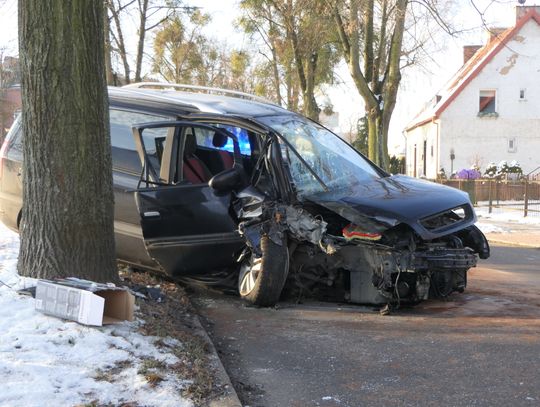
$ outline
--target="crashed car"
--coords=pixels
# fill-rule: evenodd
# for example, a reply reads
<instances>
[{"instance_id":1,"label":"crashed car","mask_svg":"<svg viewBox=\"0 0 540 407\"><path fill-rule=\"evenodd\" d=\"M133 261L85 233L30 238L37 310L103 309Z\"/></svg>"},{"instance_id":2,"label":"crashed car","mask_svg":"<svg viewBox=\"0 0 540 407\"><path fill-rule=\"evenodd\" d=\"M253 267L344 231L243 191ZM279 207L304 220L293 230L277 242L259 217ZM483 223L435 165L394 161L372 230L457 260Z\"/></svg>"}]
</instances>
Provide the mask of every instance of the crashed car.
<instances>
[{"instance_id":1,"label":"crashed car","mask_svg":"<svg viewBox=\"0 0 540 407\"><path fill-rule=\"evenodd\" d=\"M129 250L119 234L121 210L129 206L126 196L116 200L115 228L120 259L131 264L162 271L172 276L211 283L234 276L240 296L258 306L272 306L278 301L287 281L301 291L326 290L352 303L377 304L394 307L404 302L413 303L430 298L443 298L456 291L463 292L467 283L467 271L477 263L477 258L489 258L489 246L482 232L474 225L476 217L467 194L455 189L401 175L391 175L379 168L336 135L319 124L254 96L215 89L201 89L180 85L148 83L131 85L132 90L110 91L112 108L127 109L128 99L137 99L138 110L145 105L164 116L163 120L146 120L132 124L133 148L141 160L135 186L129 190L136 204L141 236L131 231L142 242L152 263L140 260L141 250ZM111 110L111 132L113 140L113 164L115 160L113 123L114 115ZM115 173L115 192L122 177Z\"/></svg>"}]
</instances>

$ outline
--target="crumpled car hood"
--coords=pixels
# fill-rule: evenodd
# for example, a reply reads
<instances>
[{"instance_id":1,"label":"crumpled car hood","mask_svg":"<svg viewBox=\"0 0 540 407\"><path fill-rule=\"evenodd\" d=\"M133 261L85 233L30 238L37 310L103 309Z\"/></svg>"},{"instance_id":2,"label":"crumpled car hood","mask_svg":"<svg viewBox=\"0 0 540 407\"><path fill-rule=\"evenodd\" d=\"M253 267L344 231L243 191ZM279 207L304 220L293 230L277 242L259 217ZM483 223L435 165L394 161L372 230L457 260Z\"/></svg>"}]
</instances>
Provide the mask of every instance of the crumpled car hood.
<instances>
[{"instance_id":1,"label":"crumpled car hood","mask_svg":"<svg viewBox=\"0 0 540 407\"><path fill-rule=\"evenodd\" d=\"M428 181L421 180L402 175L396 175L390 177L375 179L362 184L358 184L326 192L311 195L305 198L338 214L344 218L358 225L363 225L371 231L381 232L400 223L407 223L424 238L430 239L438 236L429 232L422 227L418 221L423 218L463 205L472 206L468 196L465 192ZM460 224L459 229L473 224L476 219L473 212L472 219L465 224Z\"/></svg>"}]
</instances>

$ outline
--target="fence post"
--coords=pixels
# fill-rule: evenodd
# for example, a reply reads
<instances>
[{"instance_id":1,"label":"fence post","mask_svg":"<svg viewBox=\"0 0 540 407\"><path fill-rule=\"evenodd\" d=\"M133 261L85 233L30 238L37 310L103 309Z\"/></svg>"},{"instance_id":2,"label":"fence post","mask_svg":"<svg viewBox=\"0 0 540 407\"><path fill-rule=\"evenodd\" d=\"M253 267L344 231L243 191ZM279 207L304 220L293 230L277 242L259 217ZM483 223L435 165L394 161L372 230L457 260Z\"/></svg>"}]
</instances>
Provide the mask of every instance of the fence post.
<instances>
[{"instance_id":1,"label":"fence post","mask_svg":"<svg viewBox=\"0 0 540 407\"><path fill-rule=\"evenodd\" d=\"M528 215L528 197L529 193L528 188L528 180L529 179L525 178L524 193L524 217L527 217Z\"/></svg>"},{"instance_id":2,"label":"fence post","mask_svg":"<svg viewBox=\"0 0 540 407\"><path fill-rule=\"evenodd\" d=\"M491 179L489 180L488 189L488 194L489 206L488 213L492 214L492 186L493 180Z\"/></svg>"}]
</instances>

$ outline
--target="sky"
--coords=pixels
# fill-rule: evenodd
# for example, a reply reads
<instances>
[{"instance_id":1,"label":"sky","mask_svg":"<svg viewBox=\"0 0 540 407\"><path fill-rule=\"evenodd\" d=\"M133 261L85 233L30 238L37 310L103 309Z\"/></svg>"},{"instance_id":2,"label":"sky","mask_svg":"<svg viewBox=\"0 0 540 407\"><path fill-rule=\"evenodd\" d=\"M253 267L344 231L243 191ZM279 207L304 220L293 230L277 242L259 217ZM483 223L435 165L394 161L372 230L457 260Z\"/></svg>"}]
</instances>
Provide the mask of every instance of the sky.
<instances>
[{"instance_id":1,"label":"sky","mask_svg":"<svg viewBox=\"0 0 540 407\"><path fill-rule=\"evenodd\" d=\"M485 43L486 38L484 25L510 27L514 22L514 6L518 4L516 0L449 0L451 5L449 14L453 16L452 21L459 26L469 31L453 37L446 34L439 34L436 38L438 50L431 55L431 59L425 62L423 68L412 67L404 71L397 103L390 127L389 138L389 149L392 154L402 151L404 147L403 129L406 125L451 77L462 65L462 49L464 45ZM199 7L212 16L212 21L206 29L206 34L225 42L238 49L248 48L253 49L248 37L235 27L234 21L239 13L238 0L186 0L187 4ZM352 83L346 66L342 64L337 73L341 83L325 88L319 99L329 98L340 118L339 125L341 132L347 132L364 113L363 102ZM17 0L0 0L0 48L5 47L8 54L17 54ZM534 5L533 1L527 0L526 5ZM135 47L135 39L130 43Z\"/></svg>"}]
</instances>

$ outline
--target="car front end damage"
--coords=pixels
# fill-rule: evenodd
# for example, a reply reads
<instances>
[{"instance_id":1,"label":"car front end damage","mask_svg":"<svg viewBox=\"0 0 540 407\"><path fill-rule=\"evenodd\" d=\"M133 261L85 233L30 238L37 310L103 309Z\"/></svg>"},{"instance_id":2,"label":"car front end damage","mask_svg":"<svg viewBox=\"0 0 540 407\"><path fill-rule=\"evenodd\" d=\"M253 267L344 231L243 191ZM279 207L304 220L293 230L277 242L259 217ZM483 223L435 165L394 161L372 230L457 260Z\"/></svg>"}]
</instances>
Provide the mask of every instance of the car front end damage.
<instances>
[{"instance_id":1,"label":"car front end damage","mask_svg":"<svg viewBox=\"0 0 540 407\"><path fill-rule=\"evenodd\" d=\"M377 199L375 195L368 198L363 194L345 193L320 194L289 205L266 201L260 196L241 195L238 206L242 211L244 221L240 223L240 230L252 252L259 253L261 236L266 236L278 245L287 244L290 258L287 290L296 296L321 296L340 301L381 305L384 313L404 303L414 303L431 298L444 298L454 292L463 292L467 284L467 270L477 265L477 258L489 258L489 246L483 234L474 224L476 217L467 196L458 191L405 177L389 177L385 182L385 195ZM408 206L406 202L419 195L410 193L413 188L424 190L422 210L416 205ZM390 210L392 206L384 206L395 197L395 192L403 195L401 200L393 199L394 210ZM437 212L418 216L425 208L438 208ZM452 205L450 209L442 209L444 203ZM443 201L437 197L442 194L447 196Z\"/></svg>"},{"instance_id":2,"label":"car front end damage","mask_svg":"<svg viewBox=\"0 0 540 407\"><path fill-rule=\"evenodd\" d=\"M260 249L261 238L268 239L277 247L286 247L278 254L289 257L286 290L299 298L306 296L326 297L338 301L381 305L385 312L404 303L414 303L431 298L444 298L454 292L462 292L466 288L468 269L476 266L478 258L488 258L490 250L486 238L475 225L476 217L468 195L464 192L428 181L386 173L324 127L296 116L266 117L264 122L276 133L272 146L280 148L272 153L278 170L284 169L281 184L289 185L293 192L282 199L253 194L256 189L251 187L239 194L236 209L241 233L246 241L252 264L265 255Z\"/></svg>"}]
</instances>

